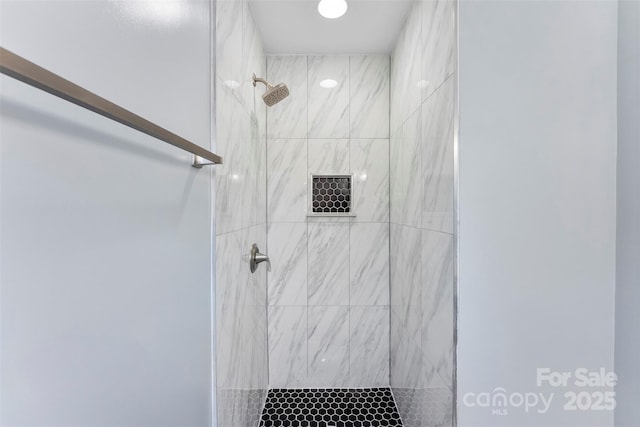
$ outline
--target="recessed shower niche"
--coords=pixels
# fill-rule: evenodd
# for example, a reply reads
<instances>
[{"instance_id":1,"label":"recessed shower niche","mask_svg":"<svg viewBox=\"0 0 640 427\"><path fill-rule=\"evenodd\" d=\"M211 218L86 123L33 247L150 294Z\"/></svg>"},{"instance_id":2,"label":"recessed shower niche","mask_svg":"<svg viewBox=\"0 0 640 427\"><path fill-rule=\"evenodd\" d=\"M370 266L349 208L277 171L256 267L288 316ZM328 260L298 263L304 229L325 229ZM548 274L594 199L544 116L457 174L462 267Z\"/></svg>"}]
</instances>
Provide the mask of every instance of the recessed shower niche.
<instances>
[{"instance_id":1,"label":"recessed shower niche","mask_svg":"<svg viewBox=\"0 0 640 427\"><path fill-rule=\"evenodd\" d=\"M320 215L343 216L354 216L352 191L353 187L353 175L349 174L345 175L330 175L312 174L309 181L310 185L308 198L310 202L309 211L309 215L315 216Z\"/></svg>"}]
</instances>

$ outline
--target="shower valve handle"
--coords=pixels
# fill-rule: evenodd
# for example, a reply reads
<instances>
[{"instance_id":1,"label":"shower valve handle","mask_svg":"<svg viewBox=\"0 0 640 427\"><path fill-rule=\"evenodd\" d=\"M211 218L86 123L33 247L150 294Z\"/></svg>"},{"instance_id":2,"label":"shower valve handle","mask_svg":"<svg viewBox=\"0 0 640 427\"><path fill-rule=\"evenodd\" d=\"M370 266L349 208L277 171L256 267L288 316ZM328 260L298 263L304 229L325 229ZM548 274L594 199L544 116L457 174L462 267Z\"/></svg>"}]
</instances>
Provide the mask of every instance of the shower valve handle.
<instances>
[{"instance_id":1,"label":"shower valve handle","mask_svg":"<svg viewBox=\"0 0 640 427\"><path fill-rule=\"evenodd\" d=\"M271 271L270 259L267 255L260 253L257 244L254 243L252 246L250 258L250 269L253 274L255 272L259 264L266 261L267 263L267 271Z\"/></svg>"}]
</instances>

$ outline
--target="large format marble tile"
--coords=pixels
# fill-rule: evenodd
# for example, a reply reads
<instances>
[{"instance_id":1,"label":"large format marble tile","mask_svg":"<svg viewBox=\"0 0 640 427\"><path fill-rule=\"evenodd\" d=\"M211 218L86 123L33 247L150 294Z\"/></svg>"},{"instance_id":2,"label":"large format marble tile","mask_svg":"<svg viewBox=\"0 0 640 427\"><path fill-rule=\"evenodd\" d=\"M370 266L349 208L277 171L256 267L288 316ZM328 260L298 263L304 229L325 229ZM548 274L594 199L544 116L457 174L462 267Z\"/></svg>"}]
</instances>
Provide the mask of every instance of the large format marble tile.
<instances>
[{"instance_id":1,"label":"large format marble tile","mask_svg":"<svg viewBox=\"0 0 640 427\"><path fill-rule=\"evenodd\" d=\"M391 308L402 322L403 327L414 341L419 345L422 316L421 314L422 294L421 272L422 250L421 230L410 227L391 224L390 231L390 252Z\"/></svg>"},{"instance_id":2,"label":"large format marble tile","mask_svg":"<svg viewBox=\"0 0 640 427\"><path fill-rule=\"evenodd\" d=\"M349 305L349 223L314 223L308 225L308 305Z\"/></svg>"},{"instance_id":3,"label":"large format marble tile","mask_svg":"<svg viewBox=\"0 0 640 427\"><path fill-rule=\"evenodd\" d=\"M216 151L225 158L225 163L215 166L214 171L216 178L216 233L221 234L241 229L243 225L243 220L248 221L247 216L251 208L248 204L247 193L247 184L249 179L246 175L251 161L251 131L252 127L249 115L226 87L217 78L217 99L218 107L216 113L217 120L216 137Z\"/></svg>"},{"instance_id":4,"label":"large format marble tile","mask_svg":"<svg viewBox=\"0 0 640 427\"><path fill-rule=\"evenodd\" d=\"M246 146L244 150L245 156L242 160L241 172L239 175L242 182L242 192L238 195L241 200L240 209L233 214L241 218L241 227L245 228L253 226L257 224L258 179L257 174L259 170L258 164L259 160L260 150L259 146L260 142L257 120L249 113L244 113L247 118L244 122L248 124ZM260 188L263 192L265 188Z\"/></svg>"},{"instance_id":5,"label":"large format marble tile","mask_svg":"<svg viewBox=\"0 0 640 427\"><path fill-rule=\"evenodd\" d=\"M395 314L391 312L390 357L390 382L398 409L403 422L403 426L410 427L424 427L422 421L423 417L422 410L423 404L422 375L422 355L418 347L404 328L401 321Z\"/></svg>"},{"instance_id":6,"label":"large format marble tile","mask_svg":"<svg viewBox=\"0 0 640 427\"><path fill-rule=\"evenodd\" d=\"M236 99L241 100L242 62L243 36L243 0L220 0L215 3L216 7L216 75L219 76L224 85L230 90Z\"/></svg>"},{"instance_id":7,"label":"large format marble tile","mask_svg":"<svg viewBox=\"0 0 640 427\"><path fill-rule=\"evenodd\" d=\"M271 271L269 275L269 305L307 305L307 223L270 223L268 231L268 248L271 260Z\"/></svg>"},{"instance_id":8,"label":"large format marble tile","mask_svg":"<svg viewBox=\"0 0 640 427\"><path fill-rule=\"evenodd\" d=\"M267 141L268 199L268 222L305 222L307 213L307 141L303 139L278 139Z\"/></svg>"},{"instance_id":9,"label":"large format marble tile","mask_svg":"<svg viewBox=\"0 0 640 427\"><path fill-rule=\"evenodd\" d=\"M250 371L251 359L250 351L251 342L250 338L251 316L250 306L251 292L249 274L242 269L244 264L242 242L242 230L216 237L216 325L218 376L218 386L226 388L239 388L246 385Z\"/></svg>"},{"instance_id":10,"label":"large format marble tile","mask_svg":"<svg viewBox=\"0 0 640 427\"><path fill-rule=\"evenodd\" d=\"M389 99L390 57L386 55L359 55L350 57L350 138L389 138Z\"/></svg>"},{"instance_id":11,"label":"large format marble tile","mask_svg":"<svg viewBox=\"0 0 640 427\"><path fill-rule=\"evenodd\" d=\"M267 61L267 80L274 85L285 83L289 89L290 95L281 102L267 109L267 130L269 139L282 138L307 138L307 56L268 56ZM261 89L264 94L264 85L258 84Z\"/></svg>"},{"instance_id":12,"label":"large format marble tile","mask_svg":"<svg viewBox=\"0 0 640 427\"><path fill-rule=\"evenodd\" d=\"M421 121L421 112L419 110L407 120L403 126L403 131L401 143L399 148L401 152L400 172L401 176L400 181L400 193L399 197L402 202L402 216L401 223L413 227L420 227L422 218L422 181L420 178L422 175L421 148L421 136L422 132Z\"/></svg>"},{"instance_id":13,"label":"large format marble tile","mask_svg":"<svg viewBox=\"0 0 640 427\"><path fill-rule=\"evenodd\" d=\"M390 223L390 249L389 255L390 285L389 289L390 293L390 307L391 311L398 315L402 313L403 273L401 262L402 262L399 252L402 235L402 226L395 223Z\"/></svg>"},{"instance_id":14,"label":"large format marble tile","mask_svg":"<svg viewBox=\"0 0 640 427\"><path fill-rule=\"evenodd\" d=\"M403 111L402 116L404 122L419 109L422 99L422 51L421 46L422 6L420 1L415 0L405 25L405 35L403 42L402 54L405 58L404 63L404 68L399 71L399 77L402 83L403 101L401 106Z\"/></svg>"},{"instance_id":15,"label":"large format marble tile","mask_svg":"<svg viewBox=\"0 0 640 427\"><path fill-rule=\"evenodd\" d=\"M403 122L404 84L404 80L406 64L406 59L403 53L406 36L406 32L402 30L399 35L395 46L391 55L390 66L390 135L391 137L401 129Z\"/></svg>"},{"instance_id":16,"label":"large format marble tile","mask_svg":"<svg viewBox=\"0 0 640 427\"><path fill-rule=\"evenodd\" d=\"M266 129L263 125L262 129L260 123L261 121L258 117L258 141L257 152L258 164L255 172L256 176L256 188L257 194L255 202L256 208L256 223L267 223L267 186L268 182L267 171L267 152ZM263 119L266 121L266 114Z\"/></svg>"},{"instance_id":17,"label":"large format marble tile","mask_svg":"<svg viewBox=\"0 0 640 427\"><path fill-rule=\"evenodd\" d=\"M391 311L390 320L390 385L395 388L412 389L417 389L422 387L422 354L418 346L407 332L403 325L401 320Z\"/></svg>"},{"instance_id":18,"label":"large format marble tile","mask_svg":"<svg viewBox=\"0 0 640 427\"><path fill-rule=\"evenodd\" d=\"M390 321L389 306L376 307L352 306L350 310L350 387L381 387L389 385L389 325Z\"/></svg>"},{"instance_id":19,"label":"large format marble tile","mask_svg":"<svg viewBox=\"0 0 640 427\"><path fill-rule=\"evenodd\" d=\"M423 53L422 64L422 80L425 82L422 89L422 99L424 100L434 92L455 70L455 0L422 0L422 32L421 49Z\"/></svg>"},{"instance_id":20,"label":"large format marble tile","mask_svg":"<svg viewBox=\"0 0 640 427\"><path fill-rule=\"evenodd\" d=\"M244 1L242 25L243 29L243 43L241 61L241 75L240 86L241 100L243 105L247 111L254 111L258 102L264 104L260 97L264 92L264 86L254 88L252 76L254 73L260 77L265 78L266 74L266 58L263 52L262 43L246 0Z\"/></svg>"},{"instance_id":21,"label":"large format marble tile","mask_svg":"<svg viewBox=\"0 0 640 427\"><path fill-rule=\"evenodd\" d=\"M306 385L307 371L307 306L270 306L269 311L269 378L271 387L302 387Z\"/></svg>"},{"instance_id":22,"label":"large format marble tile","mask_svg":"<svg viewBox=\"0 0 640 427\"><path fill-rule=\"evenodd\" d=\"M454 345L453 341L454 327L453 290L454 285L453 274L453 236L443 233L426 230L422 230L422 281L423 285L422 296L422 329L421 336L423 353L433 364L438 376L444 380L447 387L452 387L453 359Z\"/></svg>"},{"instance_id":23,"label":"large format marble tile","mask_svg":"<svg viewBox=\"0 0 640 427\"><path fill-rule=\"evenodd\" d=\"M389 139L351 139L350 144L350 157L351 171L354 175L353 201L356 215L354 222L385 222L389 220Z\"/></svg>"},{"instance_id":24,"label":"large format marble tile","mask_svg":"<svg viewBox=\"0 0 640 427\"><path fill-rule=\"evenodd\" d=\"M308 320L308 387L347 387L349 380L349 307L322 306L320 307L309 307Z\"/></svg>"},{"instance_id":25,"label":"large format marble tile","mask_svg":"<svg viewBox=\"0 0 640 427\"><path fill-rule=\"evenodd\" d=\"M309 174L315 173L324 174L349 174L349 139L308 139L308 170Z\"/></svg>"},{"instance_id":26,"label":"large format marble tile","mask_svg":"<svg viewBox=\"0 0 640 427\"><path fill-rule=\"evenodd\" d=\"M349 56L308 56L308 137L313 138L349 138ZM328 79L333 80L337 83L335 87L322 87L320 83Z\"/></svg>"},{"instance_id":27,"label":"large format marble tile","mask_svg":"<svg viewBox=\"0 0 640 427\"><path fill-rule=\"evenodd\" d=\"M390 147L389 154L389 190L390 194L389 201L389 213L390 223L399 224L403 223L403 207L405 190L403 183L403 170L402 163L403 159L402 152L402 127L400 127L397 132L392 133L389 143Z\"/></svg>"},{"instance_id":28,"label":"large format marble tile","mask_svg":"<svg viewBox=\"0 0 640 427\"><path fill-rule=\"evenodd\" d=\"M429 98L424 102L422 114L422 179L423 185L422 228L432 229L449 233L453 233L454 164L453 152L454 112L454 78L451 77Z\"/></svg>"},{"instance_id":29,"label":"large format marble tile","mask_svg":"<svg viewBox=\"0 0 640 427\"><path fill-rule=\"evenodd\" d=\"M350 229L350 302L351 306L360 305L376 305L385 306L389 305L389 223L352 223Z\"/></svg>"}]
</instances>

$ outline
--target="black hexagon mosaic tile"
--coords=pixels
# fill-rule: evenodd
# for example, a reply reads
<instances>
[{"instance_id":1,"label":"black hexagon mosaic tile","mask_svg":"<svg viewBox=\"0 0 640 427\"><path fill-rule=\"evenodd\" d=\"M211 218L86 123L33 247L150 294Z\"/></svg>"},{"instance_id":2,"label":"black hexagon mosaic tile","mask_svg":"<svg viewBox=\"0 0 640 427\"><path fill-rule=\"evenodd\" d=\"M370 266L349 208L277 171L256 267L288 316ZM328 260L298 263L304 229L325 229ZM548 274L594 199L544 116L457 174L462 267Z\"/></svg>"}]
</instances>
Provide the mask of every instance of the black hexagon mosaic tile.
<instances>
[{"instance_id":1,"label":"black hexagon mosaic tile","mask_svg":"<svg viewBox=\"0 0 640 427\"><path fill-rule=\"evenodd\" d=\"M312 213L320 213L347 214L352 212L351 207L351 202L352 184L350 175L318 176L314 175L312 178Z\"/></svg>"},{"instance_id":2,"label":"black hexagon mosaic tile","mask_svg":"<svg viewBox=\"0 0 640 427\"><path fill-rule=\"evenodd\" d=\"M402 422L391 392L390 388L370 388L368 389L272 389L268 393L260 424L260 427L402 427Z\"/></svg>"}]
</instances>

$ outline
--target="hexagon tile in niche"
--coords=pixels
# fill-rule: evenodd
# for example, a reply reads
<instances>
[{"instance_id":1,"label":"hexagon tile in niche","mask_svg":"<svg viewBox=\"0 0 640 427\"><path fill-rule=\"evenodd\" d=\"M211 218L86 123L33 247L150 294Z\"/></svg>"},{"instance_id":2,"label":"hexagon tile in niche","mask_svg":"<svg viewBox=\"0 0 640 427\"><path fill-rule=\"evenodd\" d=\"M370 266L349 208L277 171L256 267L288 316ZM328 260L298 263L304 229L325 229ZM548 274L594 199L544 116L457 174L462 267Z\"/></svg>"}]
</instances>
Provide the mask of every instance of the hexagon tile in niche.
<instances>
[{"instance_id":1,"label":"hexagon tile in niche","mask_svg":"<svg viewBox=\"0 0 640 427\"><path fill-rule=\"evenodd\" d=\"M259 427L402 427L403 425L390 389L386 388L370 388L368 389L273 389L269 391Z\"/></svg>"},{"instance_id":2,"label":"hexagon tile in niche","mask_svg":"<svg viewBox=\"0 0 640 427\"><path fill-rule=\"evenodd\" d=\"M324 176L316 175L312 175L312 185L310 198L312 203L311 210L315 214L349 214L353 213L351 201L352 187L352 175L328 175Z\"/></svg>"}]
</instances>

